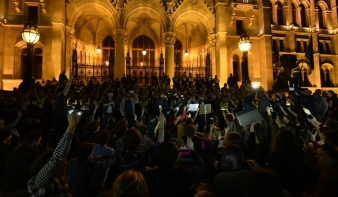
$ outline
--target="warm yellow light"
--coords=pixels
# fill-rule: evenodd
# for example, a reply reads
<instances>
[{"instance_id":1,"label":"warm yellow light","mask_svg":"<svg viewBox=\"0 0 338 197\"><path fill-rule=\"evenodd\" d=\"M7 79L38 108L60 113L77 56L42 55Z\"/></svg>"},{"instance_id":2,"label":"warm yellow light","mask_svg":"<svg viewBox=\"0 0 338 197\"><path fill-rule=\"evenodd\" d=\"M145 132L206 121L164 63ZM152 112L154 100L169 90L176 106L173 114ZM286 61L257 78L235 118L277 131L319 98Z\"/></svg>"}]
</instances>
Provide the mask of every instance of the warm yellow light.
<instances>
[{"instance_id":1,"label":"warm yellow light","mask_svg":"<svg viewBox=\"0 0 338 197\"><path fill-rule=\"evenodd\" d=\"M251 40L250 42L249 35L248 37L245 31L241 36L239 41L238 44L239 49L243 52L247 52L251 49L252 45Z\"/></svg>"},{"instance_id":2,"label":"warm yellow light","mask_svg":"<svg viewBox=\"0 0 338 197\"><path fill-rule=\"evenodd\" d=\"M144 48L142 51L142 55L144 56L148 53L147 52Z\"/></svg>"},{"instance_id":3,"label":"warm yellow light","mask_svg":"<svg viewBox=\"0 0 338 197\"><path fill-rule=\"evenodd\" d=\"M102 51L100 47L101 46L98 46L97 51L97 53L101 53Z\"/></svg>"},{"instance_id":4,"label":"warm yellow light","mask_svg":"<svg viewBox=\"0 0 338 197\"><path fill-rule=\"evenodd\" d=\"M188 57L189 54L187 50L186 50L184 54L186 58L187 57Z\"/></svg>"},{"instance_id":5,"label":"warm yellow light","mask_svg":"<svg viewBox=\"0 0 338 197\"><path fill-rule=\"evenodd\" d=\"M38 29L36 25L34 23L30 22L27 24L26 24L22 33L22 37L25 42L29 44L33 44L37 43L40 37L40 34L38 33Z\"/></svg>"},{"instance_id":6,"label":"warm yellow light","mask_svg":"<svg viewBox=\"0 0 338 197\"><path fill-rule=\"evenodd\" d=\"M262 82L252 82L251 84L254 89L258 89L260 87L261 83Z\"/></svg>"},{"instance_id":7,"label":"warm yellow light","mask_svg":"<svg viewBox=\"0 0 338 197\"><path fill-rule=\"evenodd\" d=\"M105 60L107 61L104 62L106 66L109 66L109 61Z\"/></svg>"}]
</instances>

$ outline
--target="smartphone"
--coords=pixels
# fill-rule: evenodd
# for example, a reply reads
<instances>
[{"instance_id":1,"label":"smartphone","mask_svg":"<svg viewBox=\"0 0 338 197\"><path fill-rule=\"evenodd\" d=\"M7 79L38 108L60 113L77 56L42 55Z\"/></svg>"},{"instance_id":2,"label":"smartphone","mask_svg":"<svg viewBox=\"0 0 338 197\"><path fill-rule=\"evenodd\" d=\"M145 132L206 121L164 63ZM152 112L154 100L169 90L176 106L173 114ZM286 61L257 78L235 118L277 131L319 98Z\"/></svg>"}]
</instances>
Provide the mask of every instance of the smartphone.
<instances>
[{"instance_id":1,"label":"smartphone","mask_svg":"<svg viewBox=\"0 0 338 197\"><path fill-rule=\"evenodd\" d=\"M74 110L72 109L71 109L67 112L70 114L72 114Z\"/></svg>"},{"instance_id":2,"label":"smartphone","mask_svg":"<svg viewBox=\"0 0 338 197\"><path fill-rule=\"evenodd\" d=\"M289 87L289 91L295 91L295 88L293 87Z\"/></svg>"},{"instance_id":3,"label":"smartphone","mask_svg":"<svg viewBox=\"0 0 338 197\"><path fill-rule=\"evenodd\" d=\"M176 110L179 111L179 107L176 107Z\"/></svg>"},{"instance_id":4,"label":"smartphone","mask_svg":"<svg viewBox=\"0 0 338 197\"><path fill-rule=\"evenodd\" d=\"M159 108L162 108L161 104L160 106L159 104Z\"/></svg>"},{"instance_id":5,"label":"smartphone","mask_svg":"<svg viewBox=\"0 0 338 197\"><path fill-rule=\"evenodd\" d=\"M133 93L133 91L130 91L130 93Z\"/></svg>"},{"instance_id":6,"label":"smartphone","mask_svg":"<svg viewBox=\"0 0 338 197\"><path fill-rule=\"evenodd\" d=\"M181 95L181 97L182 99L184 95Z\"/></svg>"},{"instance_id":7,"label":"smartphone","mask_svg":"<svg viewBox=\"0 0 338 197\"><path fill-rule=\"evenodd\" d=\"M81 116L82 114L82 112L77 112L77 115Z\"/></svg>"},{"instance_id":8,"label":"smartphone","mask_svg":"<svg viewBox=\"0 0 338 197\"><path fill-rule=\"evenodd\" d=\"M225 111L225 109L223 108L221 108L221 111Z\"/></svg>"}]
</instances>

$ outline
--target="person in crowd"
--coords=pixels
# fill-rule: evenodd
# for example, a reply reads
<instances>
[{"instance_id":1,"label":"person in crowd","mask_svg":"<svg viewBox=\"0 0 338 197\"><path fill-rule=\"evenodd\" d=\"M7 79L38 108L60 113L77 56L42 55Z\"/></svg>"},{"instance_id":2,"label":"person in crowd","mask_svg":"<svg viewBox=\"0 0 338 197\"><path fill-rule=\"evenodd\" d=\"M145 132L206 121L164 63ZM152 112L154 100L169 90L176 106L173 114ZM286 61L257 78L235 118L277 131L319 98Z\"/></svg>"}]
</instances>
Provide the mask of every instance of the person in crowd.
<instances>
[{"instance_id":1,"label":"person in crowd","mask_svg":"<svg viewBox=\"0 0 338 197\"><path fill-rule=\"evenodd\" d=\"M271 172L267 170L254 170L249 173L248 185L246 189L245 189L247 194L246 197L273 197L271 196L278 197L292 197L292 195L287 192L288 191L283 190L282 185L279 180L277 176Z\"/></svg>"},{"instance_id":2,"label":"person in crowd","mask_svg":"<svg viewBox=\"0 0 338 197\"><path fill-rule=\"evenodd\" d=\"M108 96L104 98L103 102L102 103L103 106L102 111L102 118L101 127L104 128L106 127L107 121L109 118L113 116L113 115L115 104L113 97L113 93L108 93Z\"/></svg>"},{"instance_id":3,"label":"person in crowd","mask_svg":"<svg viewBox=\"0 0 338 197\"><path fill-rule=\"evenodd\" d=\"M268 165L269 169L275 172L281 182L284 189L294 196L298 196L300 191L302 187L301 183L303 182L303 178L302 169L304 169L303 162L303 158L302 151L298 145L294 134L290 131L284 128L284 129L279 130L276 137L270 154L268 160Z\"/></svg>"},{"instance_id":4,"label":"person in crowd","mask_svg":"<svg viewBox=\"0 0 338 197\"><path fill-rule=\"evenodd\" d=\"M151 139L147 137L148 130L147 126L143 125L141 125L140 127L139 125L139 130L141 135L141 139L140 146L138 148L139 151L145 151L149 149L154 144L152 140Z\"/></svg>"},{"instance_id":5,"label":"person in crowd","mask_svg":"<svg viewBox=\"0 0 338 197\"><path fill-rule=\"evenodd\" d=\"M128 91L130 92L127 92L122 100L121 99L120 106L120 111L123 117L124 116L128 122L129 127L132 127L134 123L135 108L135 104L139 104L138 95L133 93L133 91Z\"/></svg>"},{"instance_id":6,"label":"person in crowd","mask_svg":"<svg viewBox=\"0 0 338 197\"><path fill-rule=\"evenodd\" d=\"M301 193L303 197L320 197L322 196L333 197L338 195L338 188L336 187L338 180L338 152L335 146L331 144L324 144L319 147L317 151L316 159L313 159L314 155L309 145L308 136L304 136L306 137L302 137L304 144L305 149L308 156L307 161L317 167L320 171L320 176L316 185L313 190L307 191L302 191Z\"/></svg>"},{"instance_id":7,"label":"person in crowd","mask_svg":"<svg viewBox=\"0 0 338 197\"><path fill-rule=\"evenodd\" d=\"M215 176L214 180L215 190L215 197L238 197L245 196L246 189L247 185L247 181L249 176L248 172L242 168L245 161L244 155L240 147L233 145L226 145L222 151L218 165L217 170L219 173Z\"/></svg>"},{"instance_id":8,"label":"person in crowd","mask_svg":"<svg viewBox=\"0 0 338 197\"><path fill-rule=\"evenodd\" d=\"M99 156L110 157L115 158L115 152L113 148L107 146L108 140L109 142L110 136L109 131L105 130L104 130L100 132L97 138L97 144L94 144L92 154L95 157ZM106 168L98 172L97 177L96 183L98 187L99 190L101 190L107 185L105 185L108 175L110 168Z\"/></svg>"},{"instance_id":9,"label":"person in crowd","mask_svg":"<svg viewBox=\"0 0 338 197\"><path fill-rule=\"evenodd\" d=\"M194 161L194 165L190 167L180 167L176 168L175 165L178 160L180 155L179 149L176 144L168 141L161 143L158 150L157 155L158 167L153 168L148 170L144 173L145 179L148 185L149 192L151 197L163 196L164 197L170 197L174 196L181 197L185 197L194 196L194 191L190 190L190 187L193 182L202 175L205 169L205 164L202 159L196 151L194 151L194 144L191 138L188 138L185 145L190 154Z\"/></svg>"},{"instance_id":10,"label":"person in crowd","mask_svg":"<svg viewBox=\"0 0 338 197\"><path fill-rule=\"evenodd\" d=\"M68 182L70 189L74 192L75 196L92 197L96 196L97 192L101 187L105 180L97 180L97 174L107 169L115 163L114 159L111 155L107 156L103 156L99 155L100 156L93 157L92 153L93 151L93 144L85 142L79 145L77 149L76 158L70 161L68 167ZM99 183L101 184L97 187L95 183Z\"/></svg>"},{"instance_id":11,"label":"person in crowd","mask_svg":"<svg viewBox=\"0 0 338 197\"><path fill-rule=\"evenodd\" d=\"M6 192L12 192L16 190L19 190L27 186L27 183L30 178L30 174L29 172L30 168L33 163L41 154L38 148L42 140L42 133L35 131L31 131L26 137L26 141L17 147L9 154L6 165L5 170L6 168L5 175L5 181L7 185Z\"/></svg>"},{"instance_id":12,"label":"person in crowd","mask_svg":"<svg viewBox=\"0 0 338 197\"><path fill-rule=\"evenodd\" d=\"M59 172L61 171L62 167L70 149L71 144L75 129L79 119L76 112L74 112L67 116L68 120L68 126L65 133L64 133L55 150L56 151L48 151L43 154L36 160L31 169L33 177L29 180L27 185L29 194L29 196L38 197L47 195L58 196L72 196L72 192L69 188L67 184Z\"/></svg>"},{"instance_id":13,"label":"person in crowd","mask_svg":"<svg viewBox=\"0 0 338 197\"><path fill-rule=\"evenodd\" d=\"M325 116L326 112L328 108L328 104L326 100L322 95L322 91L318 89L317 89L314 94L315 100L314 114L317 120L321 122L322 120Z\"/></svg>"},{"instance_id":14,"label":"person in crowd","mask_svg":"<svg viewBox=\"0 0 338 197\"><path fill-rule=\"evenodd\" d=\"M147 184L142 174L138 171L128 170L118 176L114 182L113 191L113 197L149 197L149 193L148 189Z\"/></svg>"}]
</instances>

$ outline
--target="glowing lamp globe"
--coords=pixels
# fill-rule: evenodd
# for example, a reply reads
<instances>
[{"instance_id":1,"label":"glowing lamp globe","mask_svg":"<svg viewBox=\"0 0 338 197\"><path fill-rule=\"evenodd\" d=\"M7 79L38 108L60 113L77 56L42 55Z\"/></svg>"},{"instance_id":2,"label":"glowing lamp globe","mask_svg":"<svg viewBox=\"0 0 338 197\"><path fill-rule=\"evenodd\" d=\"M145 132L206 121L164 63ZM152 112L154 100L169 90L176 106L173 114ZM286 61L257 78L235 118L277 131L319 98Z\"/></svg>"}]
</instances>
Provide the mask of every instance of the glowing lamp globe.
<instances>
[{"instance_id":1,"label":"glowing lamp globe","mask_svg":"<svg viewBox=\"0 0 338 197\"><path fill-rule=\"evenodd\" d=\"M24 29L22 33L22 37L25 42L29 44L33 44L37 43L40 37L40 34L38 33L38 29L36 25L32 22L27 22L29 23L25 24Z\"/></svg>"}]
</instances>

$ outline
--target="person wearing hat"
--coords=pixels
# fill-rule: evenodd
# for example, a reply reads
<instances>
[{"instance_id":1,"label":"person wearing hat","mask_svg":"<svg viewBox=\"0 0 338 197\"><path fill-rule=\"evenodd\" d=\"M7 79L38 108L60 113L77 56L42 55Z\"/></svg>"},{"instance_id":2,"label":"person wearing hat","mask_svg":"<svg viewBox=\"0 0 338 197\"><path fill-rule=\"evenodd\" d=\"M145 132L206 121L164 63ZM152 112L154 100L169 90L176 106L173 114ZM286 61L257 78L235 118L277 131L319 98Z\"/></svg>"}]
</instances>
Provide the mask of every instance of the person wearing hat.
<instances>
[{"instance_id":1,"label":"person wearing hat","mask_svg":"<svg viewBox=\"0 0 338 197\"><path fill-rule=\"evenodd\" d=\"M113 99L113 94L112 92L107 94L109 95L105 97L102 103L103 103L102 112L102 117L101 128L105 128L108 118L112 117L113 115L113 110L115 106L115 103Z\"/></svg>"}]
</instances>

